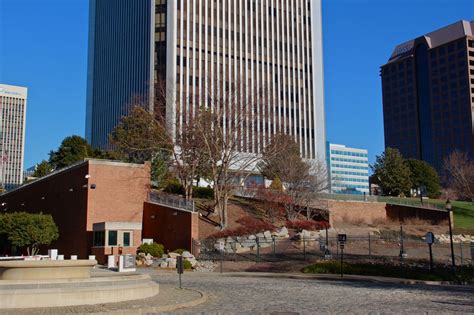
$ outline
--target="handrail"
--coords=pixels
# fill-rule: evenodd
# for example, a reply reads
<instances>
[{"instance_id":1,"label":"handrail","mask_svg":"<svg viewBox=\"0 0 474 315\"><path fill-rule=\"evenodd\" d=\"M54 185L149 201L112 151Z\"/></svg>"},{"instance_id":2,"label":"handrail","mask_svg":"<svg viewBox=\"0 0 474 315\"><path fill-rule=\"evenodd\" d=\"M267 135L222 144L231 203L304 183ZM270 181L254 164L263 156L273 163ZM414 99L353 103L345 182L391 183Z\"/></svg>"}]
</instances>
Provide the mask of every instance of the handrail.
<instances>
[{"instance_id":1,"label":"handrail","mask_svg":"<svg viewBox=\"0 0 474 315\"><path fill-rule=\"evenodd\" d=\"M164 194L160 194L156 192L150 192L149 195L149 201L167 206L169 206L175 208L192 212L195 212L195 205L193 200L187 200L183 198L175 196Z\"/></svg>"}]
</instances>

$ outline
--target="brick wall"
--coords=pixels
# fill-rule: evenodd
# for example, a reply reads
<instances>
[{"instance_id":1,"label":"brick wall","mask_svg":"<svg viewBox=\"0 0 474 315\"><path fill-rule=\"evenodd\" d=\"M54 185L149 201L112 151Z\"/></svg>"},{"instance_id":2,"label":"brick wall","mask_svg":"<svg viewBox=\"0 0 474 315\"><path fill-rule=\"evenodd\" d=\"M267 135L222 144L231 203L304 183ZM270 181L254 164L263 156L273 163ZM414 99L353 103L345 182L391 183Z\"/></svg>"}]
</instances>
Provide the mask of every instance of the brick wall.
<instances>
[{"instance_id":1,"label":"brick wall","mask_svg":"<svg viewBox=\"0 0 474 315\"><path fill-rule=\"evenodd\" d=\"M383 222L386 220L386 214L385 203L366 202L350 201L342 201L328 200L329 216L330 225L332 226L335 224L343 222L345 223L362 224L371 224Z\"/></svg>"},{"instance_id":2,"label":"brick wall","mask_svg":"<svg viewBox=\"0 0 474 315\"><path fill-rule=\"evenodd\" d=\"M81 164L59 173L54 174L21 187L4 195L0 196L0 203L6 202L6 212L16 212L23 211L31 213L40 213L51 214L59 230L59 239L51 244L48 248L57 248L60 254L68 256L73 255L77 255L81 258L86 258L89 253L88 247L88 237L86 228L87 218L87 180L85 177L88 173L88 163L85 162ZM47 254L47 249L43 248L40 253Z\"/></svg>"},{"instance_id":3,"label":"brick wall","mask_svg":"<svg viewBox=\"0 0 474 315\"><path fill-rule=\"evenodd\" d=\"M435 225L442 225L447 224L447 216L446 212L432 209L425 209L400 205L391 205L383 203L374 202L340 201L328 200L329 215L329 219L331 226L338 223L361 224L373 224L382 223L388 220L393 221L404 221L412 219L423 220Z\"/></svg>"},{"instance_id":4,"label":"brick wall","mask_svg":"<svg viewBox=\"0 0 474 315\"><path fill-rule=\"evenodd\" d=\"M142 165L96 161L92 161L89 171L89 187L95 184L95 189L89 189L88 204L87 232L89 231L89 238L92 245L92 224L102 222L142 222L143 208L143 203L147 198L149 190L150 179L149 164Z\"/></svg>"},{"instance_id":5,"label":"brick wall","mask_svg":"<svg viewBox=\"0 0 474 315\"><path fill-rule=\"evenodd\" d=\"M113 255L117 256L116 259L116 264L118 267L118 261L119 247L117 246L111 247L107 246L105 247L92 247L91 254L96 256L96 260L97 260L99 264L107 265L107 255ZM122 247L122 254L126 255L129 254L135 255L137 252L137 248L141 245L142 235L141 230L133 230L133 241L132 246L128 247Z\"/></svg>"},{"instance_id":6,"label":"brick wall","mask_svg":"<svg viewBox=\"0 0 474 315\"><path fill-rule=\"evenodd\" d=\"M6 194L0 196L0 203L7 202L7 212L24 211L32 213L41 212L51 214L59 229L59 239L50 245L49 248L57 248L60 254L68 256L77 255L81 258L85 258L92 253L92 224L102 222L142 222L143 204L149 191L150 175L148 164L142 165L131 164L100 160L90 160L55 174L47 176ZM41 254L46 254L46 247ZM130 250L135 251L136 247Z\"/></svg>"},{"instance_id":7,"label":"brick wall","mask_svg":"<svg viewBox=\"0 0 474 315\"><path fill-rule=\"evenodd\" d=\"M199 220L198 213L192 213L187 211L183 211L148 202L145 201L143 213L143 227L142 238L151 238L157 243L163 244L166 250L173 250L179 248L190 250L192 249L192 241L198 239L199 231Z\"/></svg>"}]
</instances>

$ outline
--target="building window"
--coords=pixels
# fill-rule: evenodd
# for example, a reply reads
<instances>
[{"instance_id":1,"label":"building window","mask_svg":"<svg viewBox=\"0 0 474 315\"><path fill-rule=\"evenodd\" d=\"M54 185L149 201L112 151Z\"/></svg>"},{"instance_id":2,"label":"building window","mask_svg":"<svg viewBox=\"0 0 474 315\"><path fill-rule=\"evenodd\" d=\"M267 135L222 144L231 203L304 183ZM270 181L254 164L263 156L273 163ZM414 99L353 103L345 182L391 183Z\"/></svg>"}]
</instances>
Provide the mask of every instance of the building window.
<instances>
[{"instance_id":1,"label":"building window","mask_svg":"<svg viewBox=\"0 0 474 315\"><path fill-rule=\"evenodd\" d=\"M108 231L108 246L117 246L117 231L115 230L112 230Z\"/></svg>"},{"instance_id":2,"label":"building window","mask_svg":"<svg viewBox=\"0 0 474 315\"><path fill-rule=\"evenodd\" d=\"M123 235L123 246L127 247L131 245L130 242L130 234L132 233L128 232L124 232Z\"/></svg>"},{"instance_id":3,"label":"building window","mask_svg":"<svg viewBox=\"0 0 474 315\"><path fill-rule=\"evenodd\" d=\"M105 244L105 232L103 231L94 231L93 238L93 246L97 247L106 245Z\"/></svg>"}]
</instances>

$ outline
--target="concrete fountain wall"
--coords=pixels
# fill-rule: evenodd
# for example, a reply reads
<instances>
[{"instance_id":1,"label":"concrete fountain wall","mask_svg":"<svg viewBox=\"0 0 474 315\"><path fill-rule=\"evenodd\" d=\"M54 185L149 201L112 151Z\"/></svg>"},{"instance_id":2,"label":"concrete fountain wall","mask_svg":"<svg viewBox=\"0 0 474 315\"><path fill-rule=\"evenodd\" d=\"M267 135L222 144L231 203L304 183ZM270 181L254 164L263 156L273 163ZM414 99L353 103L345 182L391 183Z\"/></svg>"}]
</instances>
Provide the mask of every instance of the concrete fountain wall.
<instances>
[{"instance_id":1,"label":"concrete fountain wall","mask_svg":"<svg viewBox=\"0 0 474 315\"><path fill-rule=\"evenodd\" d=\"M52 307L110 303L148 298L158 294L159 286L147 275L109 273L104 272L101 276L91 276L91 271L96 262L88 260L78 260L76 261L14 261L0 262L0 309Z\"/></svg>"},{"instance_id":2,"label":"concrete fountain wall","mask_svg":"<svg viewBox=\"0 0 474 315\"><path fill-rule=\"evenodd\" d=\"M94 260L30 260L17 260L15 261L6 261L0 262L0 280L28 280L77 279L90 278L92 268L98 263Z\"/></svg>"}]
</instances>

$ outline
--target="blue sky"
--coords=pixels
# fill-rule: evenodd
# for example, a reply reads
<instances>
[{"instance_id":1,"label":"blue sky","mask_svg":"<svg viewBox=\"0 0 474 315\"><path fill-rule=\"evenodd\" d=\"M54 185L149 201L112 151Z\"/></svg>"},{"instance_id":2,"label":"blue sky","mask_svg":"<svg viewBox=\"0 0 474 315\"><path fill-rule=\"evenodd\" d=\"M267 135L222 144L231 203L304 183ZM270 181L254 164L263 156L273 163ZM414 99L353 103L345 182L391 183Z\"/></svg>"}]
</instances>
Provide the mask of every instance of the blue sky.
<instances>
[{"instance_id":1,"label":"blue sky","mask_svg":"<svg viewBox=\"0 0 474 315\"><path fill-rule=\"evenodd\" d=\"M461 19L474 20L474 0L323 0L323 24L327 139L332 142L368 149L371 162L384 148L381 86L378 68L386 62L395 45L455 22ZM64 137L73 134L84 135L87 56L88 0L0 0L0 83L25 86L29 88L27 116L25 159L25 168L47 158L50 150L56 148Z\"/></svg>"}]
</instances>

